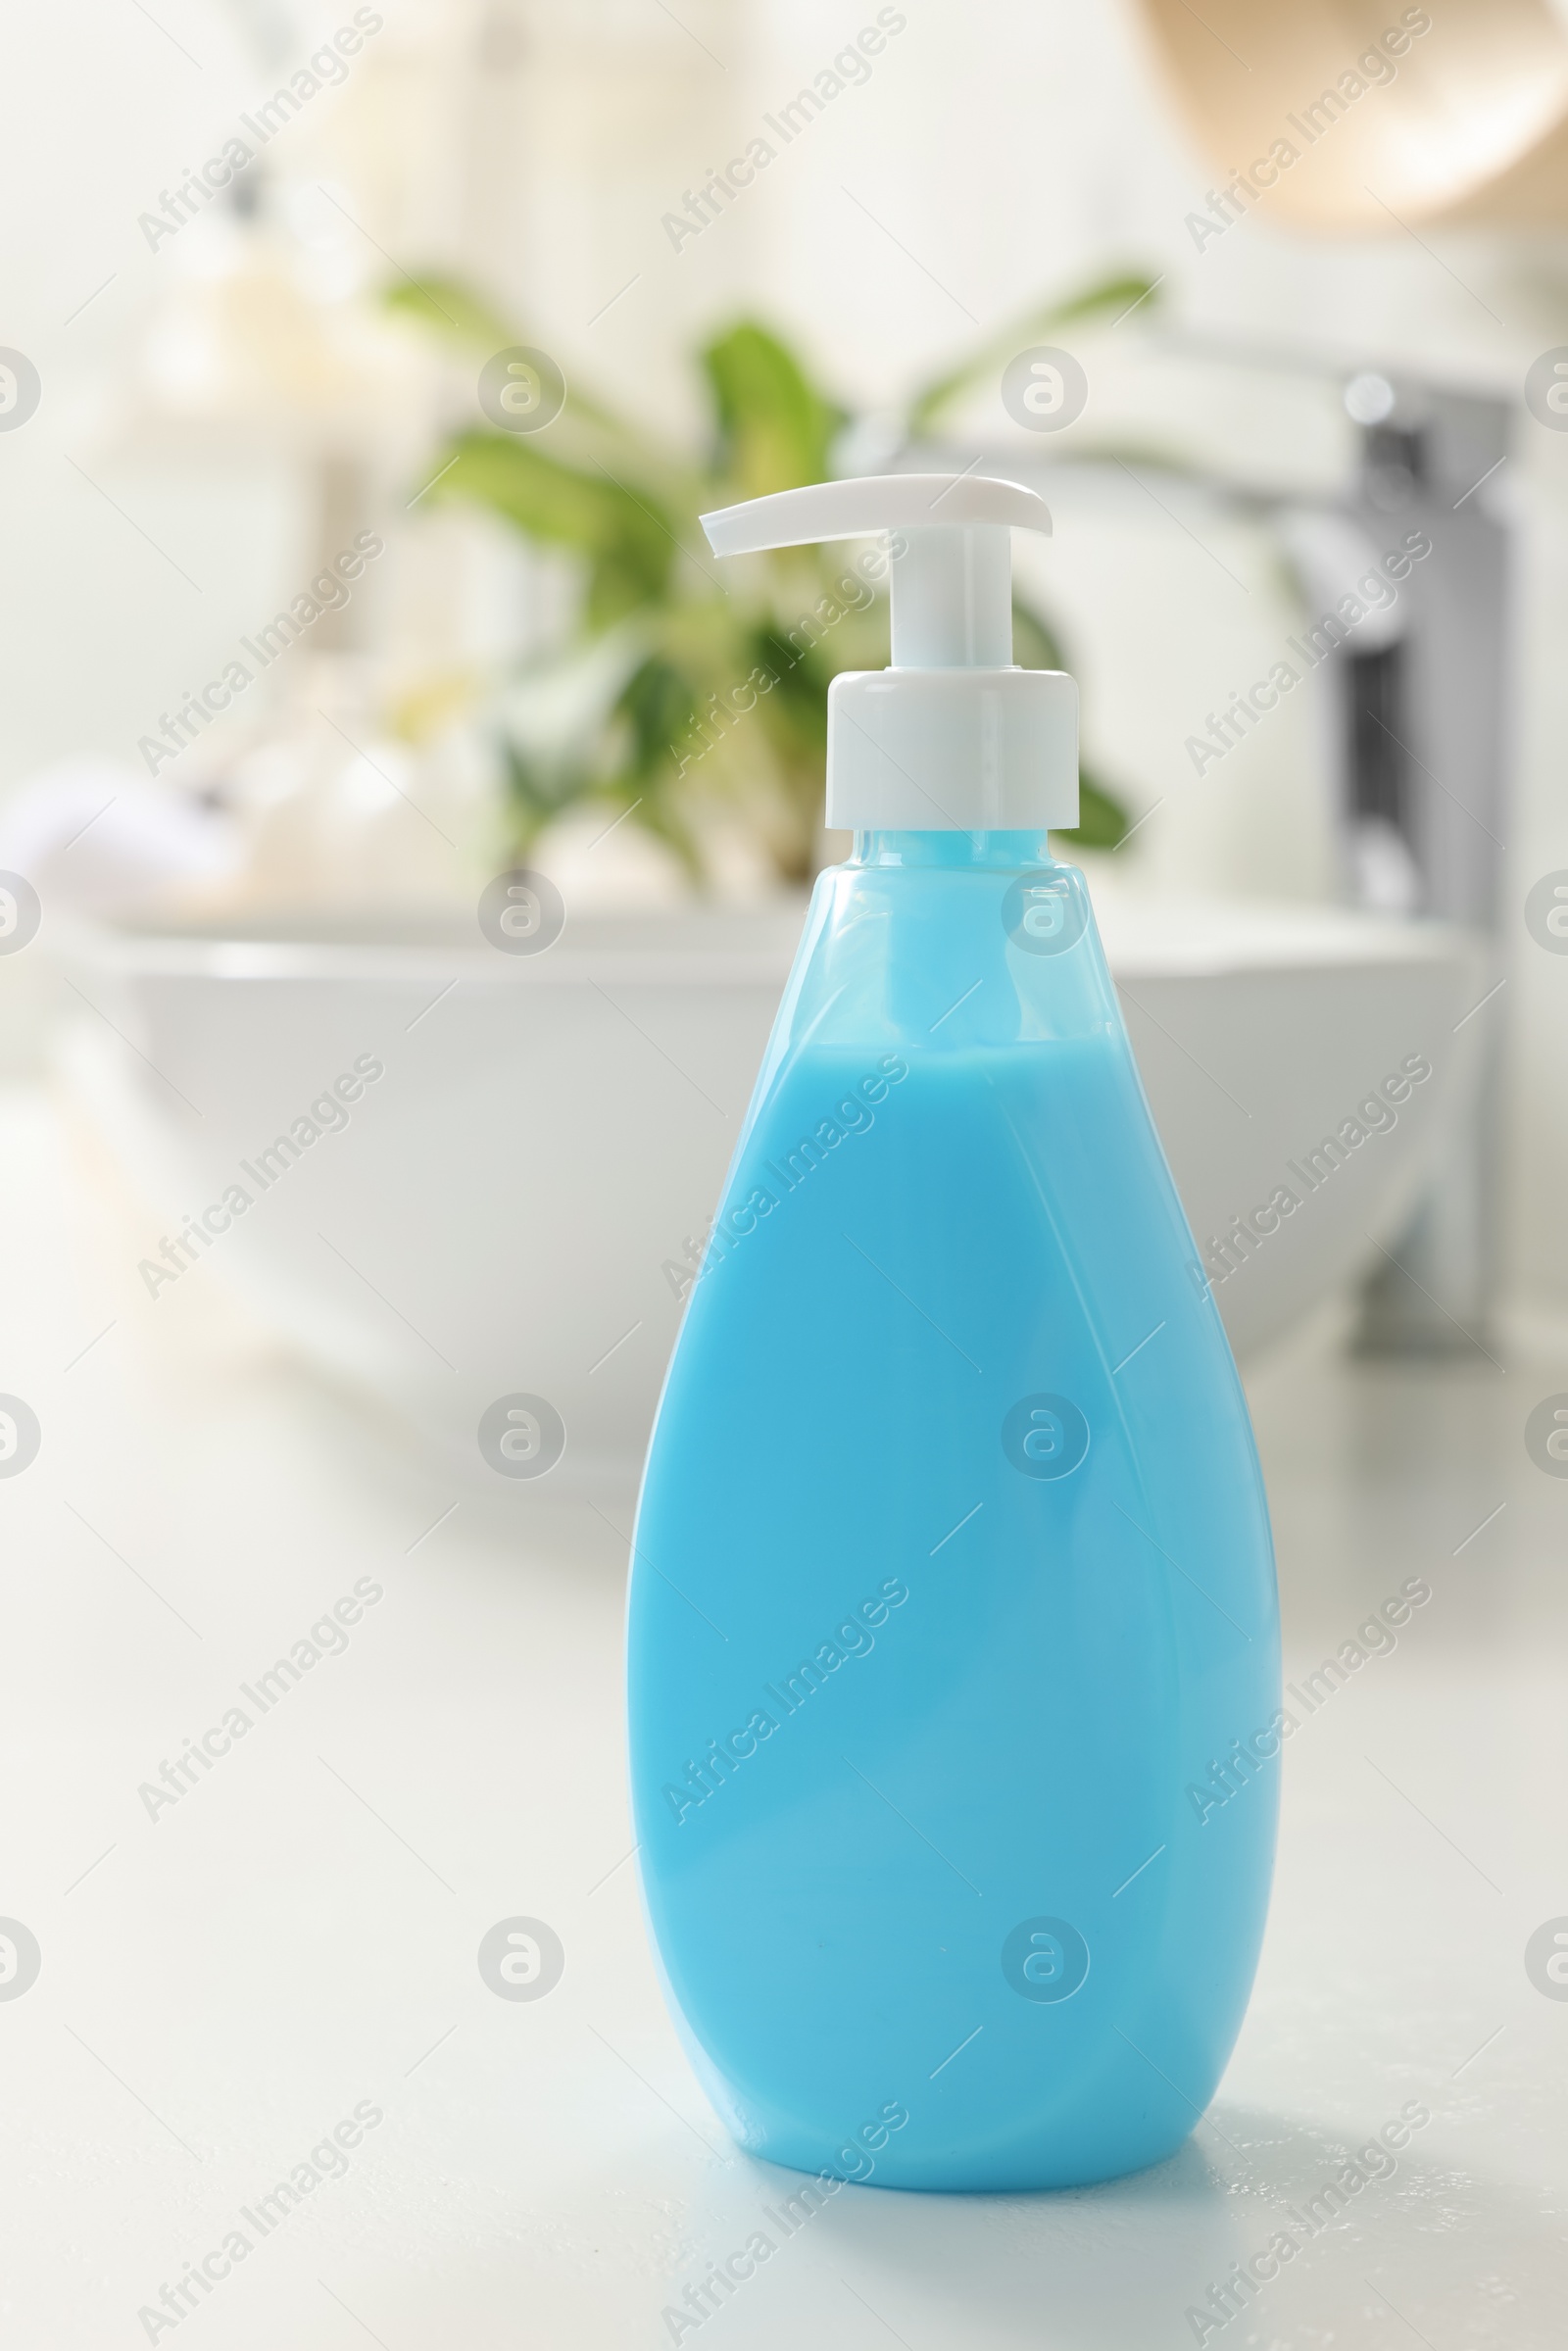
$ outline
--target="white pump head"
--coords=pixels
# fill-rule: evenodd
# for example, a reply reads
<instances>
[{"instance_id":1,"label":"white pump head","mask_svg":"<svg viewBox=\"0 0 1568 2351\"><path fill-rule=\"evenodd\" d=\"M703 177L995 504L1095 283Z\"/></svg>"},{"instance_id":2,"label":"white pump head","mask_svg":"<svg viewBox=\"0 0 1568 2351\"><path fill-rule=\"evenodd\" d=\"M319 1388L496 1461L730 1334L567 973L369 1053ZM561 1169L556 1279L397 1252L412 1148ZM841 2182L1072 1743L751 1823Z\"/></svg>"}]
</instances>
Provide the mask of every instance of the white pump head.
<instances>
[{"instance_id":1,"label":"white pump head","mask_svg":"<svg viewBox=\"0 0 1568 2351\"><path fill-rule=\"evenodd\" d=\"M1012 665L1010 527L1052 532L1049 510L1035 494L1015 483L975 476L899 474L816 484L738 505L702 517L710 545L719 556L888 532L886 563L891 588L892 666L884 671L842 673L829 692L827 824L842 829L986 830L1071 827L1078 822L1077 688L1065 673L1023 670Z\"/></svg>"}]
</instances>

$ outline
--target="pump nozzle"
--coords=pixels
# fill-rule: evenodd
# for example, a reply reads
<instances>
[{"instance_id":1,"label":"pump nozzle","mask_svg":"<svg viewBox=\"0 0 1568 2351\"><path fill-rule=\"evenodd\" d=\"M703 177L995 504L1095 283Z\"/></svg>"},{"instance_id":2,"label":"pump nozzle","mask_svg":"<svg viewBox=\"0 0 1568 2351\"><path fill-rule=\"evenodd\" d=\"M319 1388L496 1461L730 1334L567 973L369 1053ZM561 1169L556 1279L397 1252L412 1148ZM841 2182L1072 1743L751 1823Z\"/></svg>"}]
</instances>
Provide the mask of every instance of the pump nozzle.
<instances>
[{"instance_id":1,"label":"pump nozzle","mask_svg":"<svg viewBox=\"0 0 1568 2351\"><path fill-rule=\"evenodd\" d=\"M813 484L723 509L701 518L714 553L723 556L890 532L892 667L880 672L847 672L834 679L829 695L827 823L845 829L1026 829L1078 823L1076 687L1064 673L1020 670L1012 665L1010 528L1052 533L1050 511L1036 494L1016 483L968 475L901 474Z\"/></svg>"}]
</instances>

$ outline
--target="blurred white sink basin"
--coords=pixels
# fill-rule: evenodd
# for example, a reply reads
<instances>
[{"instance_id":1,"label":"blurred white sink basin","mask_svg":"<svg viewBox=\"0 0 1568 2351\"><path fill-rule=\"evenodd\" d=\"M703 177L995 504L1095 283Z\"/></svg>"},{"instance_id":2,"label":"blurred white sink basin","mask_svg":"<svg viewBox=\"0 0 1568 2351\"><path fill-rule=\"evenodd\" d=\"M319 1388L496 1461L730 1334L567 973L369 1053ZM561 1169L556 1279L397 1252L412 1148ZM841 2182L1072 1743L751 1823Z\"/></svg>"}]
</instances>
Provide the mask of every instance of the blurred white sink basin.
<instances>
[{"instance_id":1,"label":"blurred white sink basin","mask_svg":"<svg viewBox=\"0 0 1568 2351\"><path fill-rule=\"evenodd\" d=\"M307 1352L370 1389L481 1476L476 1425L497 1398L521 1393L548 1398L566 1425L566 1452L547 1491L634 1480L681 1308L669 1274L711 1214L797 940L800 906L583 918L542 955L504 956L460 922L292 918L241 934L75 923L65 944L77 983L136 1051L85 1014L63 1048L72 1089L114 1148L148 1208L149 1255L192 1214L221 1227L224 1188L239 1182L254 1198L176 1279L227 1281ZM1361 1267L1397 1225L1464 1091L1464 1058L1480 1024L1454 1027L1482 992L1480 952L1463 935L1310 909L1103 899L1101 922L1153 1112L1200 1249L1290 1185L1302 1200L1215 1290L1239 1353L1259 1347ZM1379 1083L1417 1056L1433 1069L1313 1193L1286 1171L1345 1125ZM262 1152L293 1129L304 1139L261 1187Z\"/></svg>"}]
</instances>

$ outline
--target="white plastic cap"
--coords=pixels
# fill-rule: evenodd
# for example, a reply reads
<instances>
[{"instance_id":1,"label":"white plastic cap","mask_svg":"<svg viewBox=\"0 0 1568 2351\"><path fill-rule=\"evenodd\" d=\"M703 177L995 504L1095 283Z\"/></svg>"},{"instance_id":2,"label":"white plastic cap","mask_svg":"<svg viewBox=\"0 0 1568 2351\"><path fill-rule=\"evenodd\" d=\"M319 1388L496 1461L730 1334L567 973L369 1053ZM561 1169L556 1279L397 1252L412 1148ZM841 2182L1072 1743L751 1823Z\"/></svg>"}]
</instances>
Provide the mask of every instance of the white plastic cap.
<instances>
[{"instance_id":1,"label":"white plastic cap","mask_svg":"<svg viewBox=\"0 0 1568 2351\"><path fill-rule=\"evenodd\" d=\"M712 549L721 556L888 532L893 663L887 670L841 673L829 690L826 824L839 829L966 830L1072 828L1079 817L1076 684L1066 673L1025 670L1012 664L1010 528L1052 532L1050 512L1037 495L1015 483L976 476L902 474L819 483L734 506L701 517Z\"/></svg>"}]
</instances>

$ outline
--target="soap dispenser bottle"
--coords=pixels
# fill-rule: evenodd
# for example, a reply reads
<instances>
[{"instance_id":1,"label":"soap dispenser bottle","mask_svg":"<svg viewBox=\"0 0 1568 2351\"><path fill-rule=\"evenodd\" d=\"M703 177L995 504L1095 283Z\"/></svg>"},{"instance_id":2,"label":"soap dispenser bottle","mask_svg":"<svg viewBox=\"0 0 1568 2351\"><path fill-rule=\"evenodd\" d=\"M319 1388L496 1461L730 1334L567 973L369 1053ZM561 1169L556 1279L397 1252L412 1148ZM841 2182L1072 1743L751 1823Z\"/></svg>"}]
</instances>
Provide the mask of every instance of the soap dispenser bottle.
<instances>
[{"instance_id":1,"label":"soap dispenser bottle","mask_svg":"<svg viewBox=\"0 0 1568 2351\"><path fill-rule=\"evenodd\" d=\"M1265 1495L1233 1358L1150 1117L1080 872L1053 857L1046 834L1078 821L1075 684L1011 664L1010 529L1051 529L1043 502L1006 481L900 474L791 490L705 517L717 555L889 532L892 666L837 678L829 696L827 824L854 832L851 859L822 873L666 1378L639 1501L628 1613L630 1763L645 1913L671 2012L705 2090L743 2149L822 2178L920 2189L1019 2190L1084 2184L1155 2163L1181 2144L1212 2095L1241 2025L1261 1939L1273 1855L1280 1735L1277 1605Z\"/></svg>"}]
</instances>

